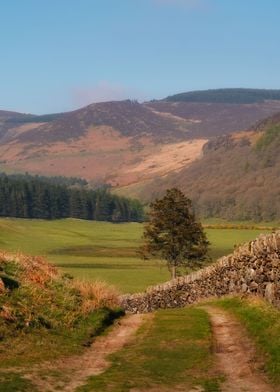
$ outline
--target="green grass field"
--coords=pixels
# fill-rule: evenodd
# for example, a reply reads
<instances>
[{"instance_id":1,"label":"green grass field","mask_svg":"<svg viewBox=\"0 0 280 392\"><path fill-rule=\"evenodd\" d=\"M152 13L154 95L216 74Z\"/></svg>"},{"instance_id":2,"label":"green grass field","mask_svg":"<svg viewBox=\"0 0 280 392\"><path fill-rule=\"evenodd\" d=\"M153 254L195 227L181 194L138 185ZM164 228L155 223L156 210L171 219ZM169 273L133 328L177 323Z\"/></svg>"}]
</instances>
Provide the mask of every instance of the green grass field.
<instances>
[{"instance_id":1,"label":"green grass field","mask_svg":"<svg viewBox=\"0 0 280 392\"><path fill-rule=\"evenodd\" d=\"M50 221L0 218L0 249L11 251L17 251L29 254L45 256L50 261L59 266L66 272L76 277L89 280L103 280L115 285L123 292L135 292L140 291L151 285L168 280L169 273L164 264L158 260L143 261L137 253L141 240L143 225L138 223L115 224L104 222L99 222L70 219ZM235 229L215 229L206 229L211 246L211 255L213 260L232 251L234 246L253 239L260 234L261 230Z\"/></svg>"}]
</instances>

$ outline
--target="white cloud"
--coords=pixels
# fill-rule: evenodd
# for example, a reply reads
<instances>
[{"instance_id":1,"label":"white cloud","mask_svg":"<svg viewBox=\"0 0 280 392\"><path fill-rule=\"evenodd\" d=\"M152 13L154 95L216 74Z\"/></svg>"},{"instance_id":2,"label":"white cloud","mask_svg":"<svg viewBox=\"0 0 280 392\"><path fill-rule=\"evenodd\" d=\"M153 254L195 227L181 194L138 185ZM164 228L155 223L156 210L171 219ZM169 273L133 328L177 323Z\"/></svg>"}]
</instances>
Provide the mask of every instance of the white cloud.
<instances>
[{"instance_id":1,"label":"white cloud","mask_svg":"<svg viewBox=\"0 0 280 392\"><path fill-rule=\"evenodd\" d=\"M135 99L142 100L146 99L145 95L141 91L137 91L136 89L129 88L122 85L121 84L111 83L107 81L99 81L96 85L85 87L77 87L72 89L71 93L73 104L76 106L85 106L92 103L129 99Z\"/></svg>"}]
</instances>

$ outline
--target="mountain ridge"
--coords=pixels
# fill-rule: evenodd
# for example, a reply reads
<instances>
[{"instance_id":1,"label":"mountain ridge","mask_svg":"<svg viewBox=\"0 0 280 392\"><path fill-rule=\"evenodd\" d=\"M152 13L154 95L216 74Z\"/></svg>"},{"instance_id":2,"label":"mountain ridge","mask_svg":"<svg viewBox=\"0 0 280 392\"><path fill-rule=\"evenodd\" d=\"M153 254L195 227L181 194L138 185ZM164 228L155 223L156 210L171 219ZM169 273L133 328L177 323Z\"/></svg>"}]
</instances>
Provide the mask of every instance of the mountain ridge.
<instances>
[{"instance_id":1,"label":"mountain ridge","mask_svg":"<svg viewBox=\"0 0 280 392\"><path fill-rule=\"evenodd\" d=\"M217 137L224 142L231 143L231 137L223 140L223 135L238 134L238 139L246 140L239 135L255 138L254 129L266 119L280 112L280 100L244 104L236 103L177 102L155 101L140 103L136 101L125 100L91 104L70 112L36 116L37 115L0 111L0 170L10 173L23 172L52 176L58 175L85 178L91 185L106 184L113 187L119 192L133 192L133 196L141 195L146 201L149 191L153 197L155 187L161 182L168 185L171 177L178 180L179 186L182 182L178 177L183 175L188 168L200 162L211 142L218 144Z\"/></svg>"},{"instance_id":2,"label":"mountain ridge","mask_svg":"<svg viewBox=\"0 0 280 392\"><path fill-rule=\"evenodd\" d=\"M215 89L201 90L185 92L169 96L164 99L164 101L179 102L179 101L188 102L195 102L222 103L239 104L263 102L267 100L280 100L280 89L264 89L242 88L222 88L220 89Z\"/></svg>"}]
</instances>

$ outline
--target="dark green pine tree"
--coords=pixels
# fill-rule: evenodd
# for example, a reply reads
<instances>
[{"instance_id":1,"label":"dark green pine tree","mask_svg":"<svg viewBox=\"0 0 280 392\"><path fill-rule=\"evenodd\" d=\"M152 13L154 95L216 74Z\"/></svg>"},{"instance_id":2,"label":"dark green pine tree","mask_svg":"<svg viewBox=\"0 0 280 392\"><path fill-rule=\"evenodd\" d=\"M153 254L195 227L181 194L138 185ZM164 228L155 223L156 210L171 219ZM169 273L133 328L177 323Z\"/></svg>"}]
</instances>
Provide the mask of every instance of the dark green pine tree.
<instances>
[{"instance_id":1,"label":"dark green pine tree","mask_svg":"<svg viewBox=\"0 0 280 392\"><path fill-rule=\"evenodd\" d=\"M106 221L111 220L112 215L110 209L111 211L111 201L109 197L108 196L107 192L103 191L99 191L97 194L95 203L94 214L94 219L98 221Z\"/></svg>"},{"instance_id":2,"label":"dark green pine tree","mask_svg":"<svg viewBox=\"0 0 280 392\"><path fill-rule=\"evenodd\" d=\"M80 218L82 214L83 208L82 201L80 196L80 192L78 190L74 190L71 192L70 199L70 216L74 218Z\"/></svg>"}]
</instances>

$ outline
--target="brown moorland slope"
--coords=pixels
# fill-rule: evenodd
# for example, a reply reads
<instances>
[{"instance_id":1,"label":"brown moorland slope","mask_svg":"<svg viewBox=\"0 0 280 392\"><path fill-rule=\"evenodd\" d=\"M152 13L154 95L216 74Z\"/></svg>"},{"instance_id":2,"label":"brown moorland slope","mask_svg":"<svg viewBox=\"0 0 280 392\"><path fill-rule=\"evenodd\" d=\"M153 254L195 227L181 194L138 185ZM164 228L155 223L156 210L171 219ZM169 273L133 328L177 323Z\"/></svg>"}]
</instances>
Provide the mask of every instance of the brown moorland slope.
<instances>
[{"instance_id":1,"label":"brown moorland slope","mask_svg":"<svg viewBox=\"0 0 280 392\"><path fill-rule=\"evenodd\" d=\"M279 101L268 101L243 104L239 104L203 102L180 102L158 101L149 103L147 106L158 113L172 115L189 121L188 131L188 137L193 138L205 137L208 138L231 133L249 128L256 122L264 119L280 111Z\"/></svg>"},{"instance_id":2,"label":"brown moorland slope","mask_svg":"<svg viewBox=\"0 0 280 392\"><path fill-rule=\"evenodd\" d=\"M226 133L244 130L256 122L280 110L280 101L260 101L242 104L237 103L203 102L178 102L156 101L142 104L130 100L125 101L98 103L67 113L38 116L9 112L0 112L0 170L35 173L49 175L58 175L82 177L93 182L100 182L123 187L133 184L142 187L144 183L169 174L176 173L201 156L203 147L209 138Z\"/></svg>"},{"instance_id":3,"label":"brown moorland slope","mask_svg":"<svg viewBox=\"0 0 280 392\"><path fill-rule=\"evenodd\" d=\"M194 202L197 212L203 217L220 217L228 219L235 219L274 220L280 218L280 184L279 180L280 166L280 157L279 153L280 143L280 112L253 127L251 131L220 136L209 141L203 148L202 157L178 172L145 184L141 187L125 187L125 192L139 197L143 200L148 201L163 194L166 188L174 186L180 187Z\"/></svg>"}]
</instances>

